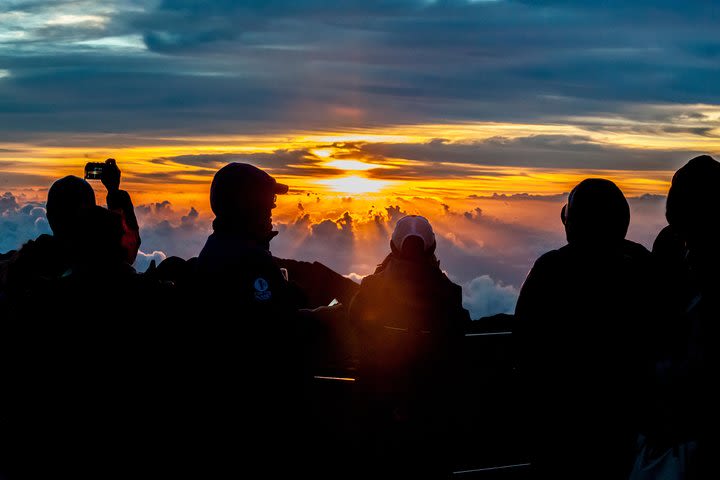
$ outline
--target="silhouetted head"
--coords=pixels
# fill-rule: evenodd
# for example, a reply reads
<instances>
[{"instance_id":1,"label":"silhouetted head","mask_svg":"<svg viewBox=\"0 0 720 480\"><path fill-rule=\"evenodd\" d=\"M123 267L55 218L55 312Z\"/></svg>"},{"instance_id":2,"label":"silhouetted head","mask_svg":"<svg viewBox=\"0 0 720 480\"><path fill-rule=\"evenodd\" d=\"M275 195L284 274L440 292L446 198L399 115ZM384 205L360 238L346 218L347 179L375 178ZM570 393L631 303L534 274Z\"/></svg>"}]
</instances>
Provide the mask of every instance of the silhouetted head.
<instances>
[{"instance_id":1,"label":"silhouetted head","mask_svg":"<svg viewBox=\"0 0 720 480\"><path fill-rule=\"evenodd\" d=\"M118 214L98 206L91 207L78 210L73 220L73 227L70 235L72 256L74 265L96 269L110 265L123 263L125 258L125 252L122 246L123 229L121 218Z\"/></svg>"},{"instance_id":2,"label":"silhouetted head","mask_svg":"<svg viewBox=\"0 0 720 480\"><path fill-rule=\"evenodd\" d=\"M717 243L720 238L720 163L706 154L692 159L675 173L668 195L666 207L666 218L673 229L686 243L691 253L704 257L718 250Z\"/></svg>"},{"instance_id":3,"label":"silhouetted head","mask_svg":"<svg viewBox=\"0 0 720 480\"><path fill-rule=\"evenodd\" d=\"M400 257L410 260L419 260L433 257L436 247L436 242L434 233L432 227L427 219L421 216L410 215L398 220L391 238L391 248L394 253Z\"/></svg>"},{"instance_id":4,"label":"silhouetted head","mask_svg":"<svg viewBox=\"0 0 720 480\"><path fill-rule=\"evenodd\" d=\"M672 227L668 225L661 230L654 241L652 248L652 252L657 258L661 259L665 263L671 263L675 264L684 262L687 252L686 244L683 240Z\"/></svg>"},{"instance_id":5,"label":"silhouetted head","mask_svg":"<svg viewBox=\"0 0 720 480\"><path fill-rule=\"evenodd\" d=\"M578 243L600 245L622 241L626 236L630 220L630 211L628 203L622 192L611 180L593 178L584 180L573 189L569 195L567 205L563 207L562 218L566 231L568 243Z\"/></svg>"},{"instance_id":6,"label":"silhouetted head","mask_svg":"<svg viewBox=\"0 0 720 480\"><path fill-rule=\"evenodd\" d=\"M94 191L88 182L78 177L70 175L60 179L53 183L48 192L46 207L47 215L47 219L51 229L56 236L62 236L67 234L71 224L72 224L79 209L96 206Z\"/></svg>"},{"instance_id":7,"label":"silhouetted head","mask_svg":"<svg viewBox=\"0 0 720 480\"><path fill-rule=\"evenodd\" d=\"M211 185L210 198L211 207L216 216L213 226L216 232L231 232L249 235L256 240L263 241L271 239L274 235L272 231L271 211L275 206L275 195L287 193L289 186L279 183L272 177L265 172L254 166L242 163L230 163L219 170L215 175Z\"/></svg>"}]
</instances>

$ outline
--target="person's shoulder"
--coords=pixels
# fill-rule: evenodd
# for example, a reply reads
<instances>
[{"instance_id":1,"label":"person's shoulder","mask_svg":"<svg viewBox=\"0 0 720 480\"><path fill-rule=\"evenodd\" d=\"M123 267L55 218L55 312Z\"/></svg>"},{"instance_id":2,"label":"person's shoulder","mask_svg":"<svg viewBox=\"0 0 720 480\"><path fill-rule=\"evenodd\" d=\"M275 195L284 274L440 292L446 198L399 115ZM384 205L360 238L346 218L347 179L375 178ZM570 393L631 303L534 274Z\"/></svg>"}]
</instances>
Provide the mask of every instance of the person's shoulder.
<instances>
[{"instance_id":1,"label":"person's shoulder","mask_svg":"<svg viewBox=\"0 0 720 480\"><path fill-rule=\"evenodd\" d=\"M567 245L558 249L549 251L540 256L534 263L526 279L526 283L531 279L543 281L544 280L562 278L570 274L575 262L573 260L574 254L573 249ZM536 285L537 281L532 283Z\"/></svg>"},{"instance_id":2,"label":"person's shoulder","mask_svg":"<svg viewBox=\"0 0 720 480\"><path fill-rule=\"evenodd\" d=\"M17 255L31 255L39 253L43 253L56 250L58 247L58 242L55 237L47 234L43 234L33 240L30 240L23 244L21 248L17 251Z\"/></svg>"},{"instance_id":3,"label":"person's shoulder","mask_svg":"<svg viewBox=\"0 0 720 480\"><path fill-rule=\"evenodd\" d=\"M23 270L28 269L34 271L38 269L42 270L53 271L57 269L62 269L64 265L64 257L59 243L56 238L50 235L44 234L35 239L27 241L13 256L9 258L6 262L10 268Z\"/></svg>"},{"instance_id":4,"label":"person's shoulder","mask_svg":"<svg viewBox=\"0 0 720 480\"><path fill-rule=\"evenodd\" d=\"M649 260L652 256L651 252L644 246L638 243L628 240L624 240L623 248L624 254L630 256L634 259L641 260Z\"/></svg>"},{"instance_id":5,"label":"person's shoulder","mask_svg":"<svg viewBox=\"0 0 720 480\"><path fill-rule=\"evenodd\" d=\"M560 264L564 264L569 260L573 253L572 249L569 244L558 249L549 251L540 256L535 262L533 268L534 269L554 268Z\"/></svg>"},{"instance_id":6,"label":"person's shoulder","mask_svg":"<svg viewBox=\"0 0 720 480\"><path fill-rule=\"evenodd\" d=\"M386 275L387 275L385 269L380 271L366 276L361 280L360 287L362 289L373 288L381 283Z\"/></svg>"},{"instance_id":7,"label":"person's shoulder","mask_svg":"<svg viewBox=\"0 0 720 480\"><path fill-rule=\"evenodd\" d=\"M442 271L438 266L437 274L437 278L439 278L440 283L442 287L449 291L453 293L458 292L462 293L462 287L451 280L444 271Z\"/></svg>"}]
</instances>

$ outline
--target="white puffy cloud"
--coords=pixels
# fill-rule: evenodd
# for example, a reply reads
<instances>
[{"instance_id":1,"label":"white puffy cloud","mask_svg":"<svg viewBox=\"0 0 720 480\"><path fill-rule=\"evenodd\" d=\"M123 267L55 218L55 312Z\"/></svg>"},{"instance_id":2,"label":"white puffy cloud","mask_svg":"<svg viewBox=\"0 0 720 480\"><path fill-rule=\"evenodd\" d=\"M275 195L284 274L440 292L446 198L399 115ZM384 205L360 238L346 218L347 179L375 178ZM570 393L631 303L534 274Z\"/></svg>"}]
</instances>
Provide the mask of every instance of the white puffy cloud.
<instances>
[{"instance_id":1,"label":"white puffy cloud","mask_svg":"<svg viewBox=\"0 0 720 480\"><path fill-rule=\"evenodd\" d=\"M19 207L16 199L14 195L10 192L5 192L0 198L0 213L4 213L8 211L15 210Z\"/></svg>"},{"instance_id":2,"label":"white puffy cloud","mask_svg":"<svg viewBox=\"0 0 720 480\"><path fill-rule=\"evenodd\" d=\"M210 231L211 219L203 215L192 206L185 214L176 210L170 201L165 200L160 202L139 205L135 208L139 223L143 250L156 253L161 253L167 256L178 256L184 258L196 257L202 248Z\"/></svg>"},{"instance_id":3,"label":"white puffy cloud","mask_svg":"<svg viewBox=\"0 0 720 480\"><path fill-rule=\"evenodd\" d=\"M23 243L40 235L51 233L45 214L44 203L32 202L22 203L22 199L10 192L6 192L0 196L0 253L19 248Z\"/></svg>"},{"instance_id":4,"label":"white puffy cloud","mask_svg":"<svg viewBox=\"0 0 720 480\"><path fill-rule=\"evenodd\" d=\"M133 266L139 272L145 272L149 267L153 259L157 265L168 257L164 252L155 250L151 253L146 253L142 251L138 251L138 254L135 262Z\"/></svg>"},{"instance_id":5,"label":"white puffy cloud","mask_svg":"<svg viewBox=\"0 0 720 480\"><path fill-rule=\"evenodd\" d=\"M462 285L463 289L463 306L470 311L471 318L475 319L499 313L513 313L519 293L518 289L510 285L505 285L494 280L489 275L482 275Z\"/></svg>"},{"instance_id":6,"label":"white puffy cloud","mask_svg":"<svg viewBox=\"0 0 720 480\"><path fill-rule=\"evenodd\" d=\"M367 275L361 275L354 272L352 272L344 276L347 278L359 284Z\"/></svg>"}]
</instances>

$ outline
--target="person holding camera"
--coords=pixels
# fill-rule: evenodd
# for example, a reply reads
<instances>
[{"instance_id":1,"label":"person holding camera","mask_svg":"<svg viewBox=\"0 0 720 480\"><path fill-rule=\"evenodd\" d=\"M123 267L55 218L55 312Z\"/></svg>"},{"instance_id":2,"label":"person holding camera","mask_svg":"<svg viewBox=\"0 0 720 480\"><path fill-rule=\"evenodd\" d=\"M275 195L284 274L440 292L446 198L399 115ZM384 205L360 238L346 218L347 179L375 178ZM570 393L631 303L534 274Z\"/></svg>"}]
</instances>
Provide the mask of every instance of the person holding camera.
<instances>
[{"instance_id":1,"label":"person holding camera","mask_svg":"<svg viewBox=\"0 0 720 480\"><path fill-rule=\"evenodd\" d=\"M0 478L38 478L72 472L74 478L88 478L137 465L134 458L118 458L136 453L141 440L135 432L152 428L155 415L148 415L144 404L158 404L157 373L164 330L155 325L159 316L154 304L163 304L163 290L136 273L129 262L134 260L139 244L138 228L129 194L120 189L120 172L114 160L110 159L102 164L100 179L108 191L108 209L96 205L93 187L84 179L71 175L57 180L48 191L47 218L53 233L29 242L13 255L3 271L3 291L0 300L0 375L5 394L0 402ZM146 400L142 405L136 401L140 396Z\"/></svg>"},{"instance_id":2,"label":"person holding camera","mask_svg":"<svg viewBox=\"0 0 720 480\"><path fill-rule=\"evenodd\" d=\"M51 281L60 277L70 268L70 252L73 230L76 224L75 219L79 211L94 207L96 203L94 190L88 181L73 175L69 175L54 182L48 191L46 206L46 214L52 235L44 234L24 244L17 252L13 252L0 266L0 294L7 301L13 298L21 298ZM123 230L122 241L124 261L130 265L135 261L140 244L139 228L130 196L126 191L120 189L121 173L114 159L108 159L103 163L89 163L85 169L87 179L99 179L107 189L107 205L109 210L119 214Z\"/></svg>"}]
</instances>

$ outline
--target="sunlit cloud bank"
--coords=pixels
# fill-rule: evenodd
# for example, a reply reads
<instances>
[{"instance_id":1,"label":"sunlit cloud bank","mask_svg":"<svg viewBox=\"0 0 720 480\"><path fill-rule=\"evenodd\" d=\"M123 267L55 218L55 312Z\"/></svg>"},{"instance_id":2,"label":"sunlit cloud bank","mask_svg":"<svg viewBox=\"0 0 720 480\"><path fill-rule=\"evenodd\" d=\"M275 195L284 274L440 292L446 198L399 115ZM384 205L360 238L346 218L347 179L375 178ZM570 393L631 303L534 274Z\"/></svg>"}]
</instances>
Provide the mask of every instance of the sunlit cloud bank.
<instances>
[{"instance_id":1,"label":"sunlit cloud bank","mask_svg":"<svg viewBox=\"0 0 720 480\"><path fill-rule=\"evenodd\" d=\"M398 219L407 214L421 214L429 218L435 229L438 243L437 254L443 268L452 280L463 286L465 304L475 318L501 312L512 312L520 285L535 259L544 252L564 245L564 234L558 217L566 195L497 195L460 198L385 197L361 198L296 193L282 198L275 217L276 229L280 232L272 244L273 253L280 257L322 262L339 272L357 280L372 272L389 252L389 237ZM142 249L135 267L142 272L152 260L159 262L172 255L188 258L197 255L210 231L211 211L179 208L167 201L136 205L136 211L141 225ZM16 248L24 241L49 231L42 202L25 202L24 198L6 192L0 199L0 251ZM663 224L664 196L645 195L631 198L633 223L629 237L649 247Z\"/></svg>"}]
</instances>

